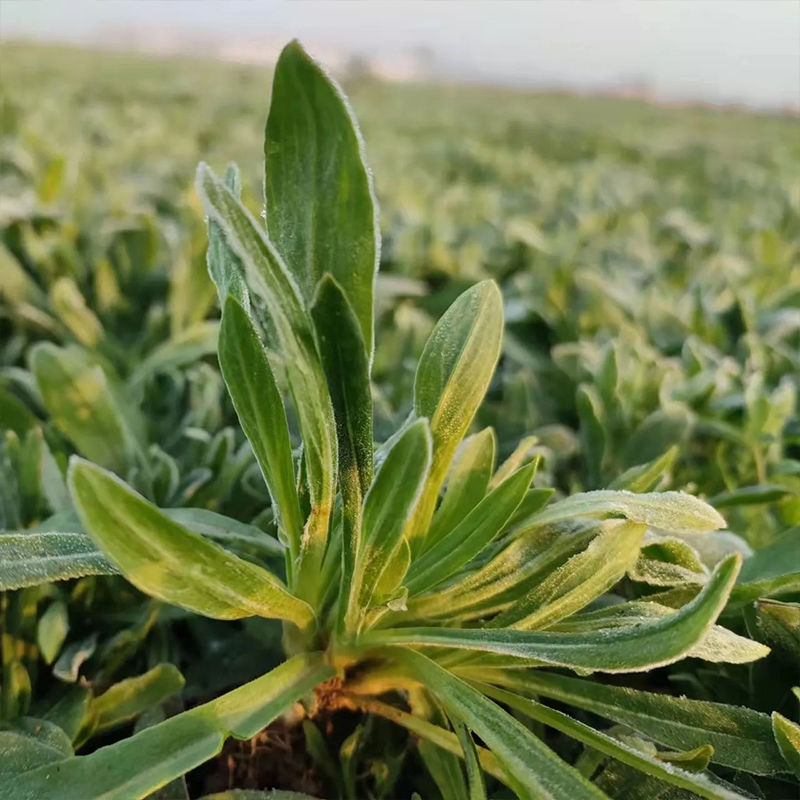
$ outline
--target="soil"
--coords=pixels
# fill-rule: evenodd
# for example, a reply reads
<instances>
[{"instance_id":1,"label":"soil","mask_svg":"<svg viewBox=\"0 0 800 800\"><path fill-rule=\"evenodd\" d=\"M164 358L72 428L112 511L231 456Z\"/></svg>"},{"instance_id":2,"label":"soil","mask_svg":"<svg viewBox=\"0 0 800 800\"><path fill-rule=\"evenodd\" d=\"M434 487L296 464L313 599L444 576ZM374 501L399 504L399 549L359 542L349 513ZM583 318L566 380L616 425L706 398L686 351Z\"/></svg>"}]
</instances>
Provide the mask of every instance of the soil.
<instances>
[{"instance_id":1,"label":"soil","mask_svg":"<svg viewBox=\"0 0 800 800\"><path fill-rule=\"evenodd\" d=\"M194 797L235 788L242 789L263 789L274 788L289 789L318 797L324 797L324 786L306 753L302 728L298 725L287 725L282 719L275 722L248 741L228 740L219 756L196 770L188 778L190 794Z\"/></svg>"},{"instance_id":2,"label":"soil","mask_svg":"<svg viewBox=\"0 0 800 800\"><path fill-rule=\"evenodd\" d=\"M279 718L248 741L229 739L218 756L187 774L187 784L191 798L233 789L280 789L301 792L316 797L325 797L326 785L315 769L306 751L303 731L298 719ZM342 683L340 679L333 679L314 689L315 701L311 717L330 743L332 752L337 752L339 745L352 730L358 716L340 694Z\"/></svg>"}]
</instances>

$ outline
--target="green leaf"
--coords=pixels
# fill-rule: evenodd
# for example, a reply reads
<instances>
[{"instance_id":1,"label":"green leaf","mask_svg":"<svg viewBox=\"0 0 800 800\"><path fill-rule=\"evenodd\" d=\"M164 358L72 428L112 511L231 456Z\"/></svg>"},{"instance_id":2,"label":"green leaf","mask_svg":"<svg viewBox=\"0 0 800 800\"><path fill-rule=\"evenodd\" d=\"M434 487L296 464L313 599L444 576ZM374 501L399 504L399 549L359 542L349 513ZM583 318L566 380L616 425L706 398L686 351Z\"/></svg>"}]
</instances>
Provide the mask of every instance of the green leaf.
<instances>
[{"instance_id":1,"label":"green leaf","mask_svg":"<svg viewBox=\"0 0 800 800\"><path fill-rule=\"evenodd\" d=\"M431 546L452 530L477 505L487 492L494 468L497 447L496 436L493 429L488 428L464 439L458 449L447 479L446 491L441 502L434 515L425 541Z\"/></svg>"},{"instance_id":2,"label":"green leaf","mask_svg":"<svg viewBox=\"0 0 800 800\"><path fill-rule=\"evenodd\" d=\"M460 720L456 719L453 723L453 727L458 737L462 747L466 769L468 790L468 800L486 800L486 789L481 768L478 759L475 743L468 729Z\"/></svg>"},{"instance_id":3,"label":"green leaf","mask_svg":"<svg viewBox=\"0 0 800 800\"><path fill-rule=\"evenodd\" d=\"M538 800L544 797L556 800L582 800L586 798L606 798L604 794L563 761L519 722L482 694L423 655L402 648L395 657L407 670L409 675L423 683L446 708L448 715L459 720L476 733L492 752L505 770L510 784L519 797L528 800Z\"/></svg>"},{"instance_id":4,"label":"green leaf","mask_svg":"<svg viewBox=\"0 0 800 800\"><path fill-rule=\"evenodd\" d=\"M441 488L454 455L486 392L500 353L503 325L502 299L497 285L491 281L483 281L461 294L440 319L426 343L417 368L414 387L414 407L416 415L429 418L433 440L433 460L430 473L416 513L410 523L407 532L413 551L423 545Z\"/></svg>"},{"instance_id":5,"label":"green leaf","mask_svg":"<svg viewBox=\"0 0 800 800\"><path fill-rule=\"evenodd\" d=\"M91 691L87 686L79 685L73 685L68 687L66 691L44 714L44 718L60 727L73 742L76 738L88 714Z\"/></svg>"},{"instance_id":6,"label":"green leaf","mask_svg":"<svg viewBox=\"0 0 800 800\"><path fill-rule=\"evenodd\" d=\"M219 543L227 549L258 553L263 558L282 556L284 551L283 545L272 536L255 526L209 510L200 508L169 508L161 510L166 516L191 530Z\"/></svg>"},{"instance_id":7,"label":"green leaf","mask_svg":"<svg viewBox=\"0 0 800 800\"><path fill-rule=\"evenodd\" d=\"M377 714L405 728L416 736L449 753L463 758L463 750L457 737L454 733L428 721L415 714L408 713L376 699L359 695L354 695L350 697L354 704L366 712ZM478 760L483 770L500 781L509 784L509 779L492 752L482 747L477 747Z\"/></svg>"},{"instance_id":8,"label":"green leaf","mask_svg":"<svg viewBox=\"0 0 800 800\"><path fill-rule=\"evenodd\" d=\"M535 469L535 464L528 464L507 478L480 501L454 529L417 559L413 560L406 583L411 593L418 593L443 581L473 559L500 533L523 499L530 485Z\"/></svg>"},{"instance_id":9,"label":"green leaf","mask_svg":"<svg viewBox=\"0 0 800 800\"><path fill-rule=\"evenodd\" d=\"M689 603L672 615L641 624L586 633L557 633L486 629L408 628L374 631L365 635L365 645L402 645L416 647L439 646L503 654L576 669L609 672L632 672L672 663L682 658L706 633L724 607L740 565L739 556L730 556L715 569L706 587Z\"/></svg>"},{"instance_id":10,"label":"green leaf","mask_svg":"<svg viewBox=\"0 0 800 800\"><path fill-rule=\"evenodd\" d=\"M652 492L664 476L673 467L679 452L678 445L673 445L661 456L649 462L629 468L609 485L608 489L625 490L637 493Z\"/></svg>"},{"instance_id":11,"label":"green leaf","mask_svg":"<svg viewBox=\"0 0 800 800\"><path fill-rule=\"evenodd\" d=\"M56 315L64 324L76 339L87 348L95 349L104 337L103 327L96 315L89 307L75 282L70 277L62 276L55 280L50 289L50 305Z\"/></svg>"},{"instance_id":12,"label":"green leaf","mask_svg":"<svg viewBox=\"0 0 800 800\"><path fill-rule=\"evenodd\" d=\"M318 280L329 272L341 287L358 320L370 360L373 346L373 287L379 260L380 238L372 180L365 163L364 147L354 115L340 88L324 70L310 58L295 40L284 48L276 65L264 144L265 164L266 223L270 238L295 277L305 302L310 305Z\"/></svg>"},{"instance_id":13,"label":"green leaf","mask_svg":"<svg viewBox=\"0 0 800 800\"><path fill-rule=\"evenodd\" d=\"M443 800L465 800L467 789L461 764L457 756L441 749L427 740L423 739L417 743L417 749L427 771L433 780Z\"/></svg>"},{"instance_id":14,"label":"green leaf","mask_svg":"<svg viewBox=\"0 0 800 800\"><path fill-rule=\"evenodd\" d=\"M641 542L646 529L642 524L619 521L605 524L600 534L592 540L587 549L571 558L550 574L517 602L490 622L490 627L505 627L527 630L543 629L583 608L616 584L636 560Z\"/></svg>"},{"instance_id":15,"label":"green leaf","mask_svg":"<svg viewBox=\"0 0 800 800\"><path fill-rule=\"evenodd\" d=\"M94 654L97 644L97 632L93 632L79 640L70 642L63 650L54 665L52 671L54 676L67 683L74 683L78 680L81 666Z\"/></svg>"},{"instance_id":16,"label":"green leaf","mask_svg":"<svg viewBox=\"0 0 800 800\"><path fill-rule=\"evenodd\" d=\"M490 480L489 488L494 489L511 475L518 470L524 465L536 460L538 467L538 458L535 452L535 448L539 439L534 436L529 436L522 439L514 450L504 462L499 467Z\"/></svg>"},{"instance_id":17,"label":"green leaf","mask_svg":"<svg viewBox=\"0 0 800 800\"><path fill-rule=\"evenodd\" d=\"M351 583L360 537L360 516L362 501L372 481L373 469L373 435L372 404L369 376L370 365L358 321L343 291L327 272L320 281L312 303L311 310L334 411L337 432L339 485L342 501L342 578L340 586L340 602L341 624L346 626L348 599L351 594Z\"/></svg>"},{"instance_id":18,"label":"green leaf","mask_svg":"<svg viewBox=\"0 0 800 800\"><path fill-rule=\"evenodd\" d=\"M0 590L11 590L53 581L65 580L88 575L101 575L116 574L118 570L85 533L71 531L49 531L45 532L0 533Z\"/></svg>"},{"instance_id":19,"label":"green leaf","mask_svg":"<svg viewBox=\"0 0 800 800\"><path fill-rule=\"evenodd\" d=\"M453 753L431 740L423 737L417 744L417 750L441 795L442 800L463 800L468 792L462 765L463 753L459 754ZM427 726L444 732L449 725L446 715L439 705L434 701L429 693L418 689L408 691L408 704L415 718L423 718ZM378 711L382 710L379 706Z\"/></svg>"},{"instance_id":20,"label":"green leaf","mask_svg":"<svg viewBox=\"0 0 800 800\"><path fill-rule=\"evenodd\" d=\"M604 424L604 412L603 403L599 393L593 385L582 384L578 388L576 396L576 404L580 425L580 433L583 450L587 459L590 485L597 486L600 482L604 456L606 448L606 436Z\"/></svg>"},{"instance_id":21,"label":"green leaf","mask_svg":"<svg viewBox=\"0 0 800 800\"><path fill-rule=\"evenodd\" d=\"M208 272L217 289L220 307L224 308L228 294L232 295L246 311L250 310L249 292L244 277L244 268L240 260L230 248L220 227L215 221L208 220L208 245L207 260ZM237 165L231 162L226 169L224 183L236 199L241 200L242 188L241 174Z\"/></svg>"},{"instance_id":22,"label":"green leaf","mask_svg":"<svg viewBox=\"0 0 800 800\"><path fill-rule=\"evenodd\" d=\"M302 628L313 624L313 612L304 602L290 594L278 579L266 570L235 556L172 520L110 473L75 457L71 461L68 480L72 497L85 528L103 551L120 569L127 579L143 592L207 616L223 619L233 619L254 615L290 620Z\"/></svg>"},{"instance_id":23,"label":"green leaf","mask_svg":"<svg viewBox=\"0 0 800 800\"><path fill-rule=\"evenodd\" d=\"M363 497L372 482L373 458L372 402L369 379L369 366L363 340L352 308L342 289L330 274L325 274L317 287L311 309L337 423L340 482L356 483Z\"/></svg>"},{"instance_id":24,"label":"green leaf","mask_svg":"<svg viewBox=\"0 0 800 800\"><path fill-rule=\"evenodd\" d=\"M794 493L790 488L778 485L761 484L753 486L742 487L728 492L721 493L709 499L716 508L723 508L746 505L746 506L777 502Z\"/></svg>"},{"instance_id":25,"label":"green leaf","mask_svg":"<svg viewBox=\"0 0 800 800\"><path fill-rule=\"evenodd\" d=\"M264 349L257 332L246 312L233 296L229 296L225 303L219 341L219 359L220 367L240 423L252 447L269 491L273 508L288 541L292 565L299 556L303 527L303 521L295 481L294 466L285 409Z\"/></svg>"},{"instance_id":26,"label":"green leaf","mask_svg":"<svg viewBox=\"0 0 800 800\"><path fill-rule=\"evenodd\" d=\"M800 668L800 604L765 599L758 601L751 607L745 609L745 620L749 634L754 638L768 645Z\"/></svg>"},{"instance_id":27,"label":"green leaf","mask_svg":"<svg viewBox=\"0 0 800 800\"><path fill-rule=\"evenodd\" d=\"M37 623L37 642L43 658L50 665L55 659L65 639L69 629L69 623L66 605L59 599L50 604Z\"/></svg>"},{"instance_id":28,"label":"green leaf","mask_svg":"<svg viewBox=\"0 0 800 800\"><path fill-rule=\"evenodd\" d=\"M274 337L285 367L292 401L297 414L302 435L304 460L312 509L304 530L301 546L301 559L293 587L301 597L314 601L320 588L318 578L327 540L334 499L337 452L335 421L325 376L316 348L311 321L306 313L297 286L282 260L255 219L205 165L198 167L198 191L210 218L219 224L228 245L244 265L249 286L264 301Z\"/></svg>"},{"instance_id":29,"label":"green leaf","mask_svg":"<svg viewBox=\"0 0 800 800\"><path fill-rule=\"evenodd\" d=\"M103 575L118 574L119 570L103 553L88 534L73 511L58 513L35 529L22 532L0 532L0 590L14 589L89 575ZM283 547L279 542L256 527L205 509L174 508L160 510L163 514L187 528L219 543L228 549L259 554L263 559L283 555Z\"/></svg>"},{"instance_id":30,"label":"green leaf","mask_svg":"<svg viewBox=\"0 0 800 800\"><path fill-rule=\"evenodd\" d=\"M573 495L546 508L529 521L529 525L544 525L580 517L600 517L612 515L621 515L632 521L669 532L699 532L716 530L725 526L725 521L711 506L696 497L680 492L671 492L636 494L626 491L600 490Z\"/></svg>"},{"instance_id":31,"label":"green leaf","mask_svg":"<svg viewBox=\"0 0 800 800\"><path fill-rule=\"evenodd\" d=\"M21 439L31 429L39 425L39 421L32 411L20 400L14 395L8 392L0 390L0 431L7 430L13 430Z\"/></svg>"},{"instance_id":32,"label":"green leaf","mask_svg":"<svg viewBox=\"0 0 800 800\"><path fill-rule=\"evenodd\" d=\"M552 631L569 632L607 631L612 628L623 628L645 624L655 620L667 618L674 613L674 608L659 603L652 600L627 602L590 612L575 615L553 626ZM740 663L747 663L763 658L769 654L769 648L746 637L740 636L719 625L712 625L701 639L686 652L687 657L698 658L713 662Z\"/></svg>"},{"instance_id":33,"label":"green leaf","mask_svg":"<svg viewBox=\"0 0 800 800\"><path fill-rule=\"evenodd\" d=\"M772 543L756 551L751 557L746 559L731 599L737 604L749 602L760 597L782 596L800 591L800 527L794 527L778 536Z\"/></svg>"},{"instance_id":34,"label":"green leaf","mask_svg":"<svg viewBox=\"0 0 800 800\"><path fill-rule=\"evenodd\" d=\"M746 796L717 783L712 777L693 773L679 768L673 763L666 763L622 741L571 718L567 715L515 694L483 685L478 685L491 697L500 702L601 752L654 777L692 792L698 796L712 800L746 800Z\"/></svg>"},{"instance_id":35,"label":"green leaf","mask_svg":"<svg viewBox=\"0 0 800 800\"><path fill-rule=\"evenodd\" d=\"M411 599L408 612L422 618L442 617L450 620L456 613L466 618L485 617L489 614L505 608L570 557L584 549L596 534L597 526L581 524L576 526L551 526L520 530L515 527L508 535L509 543L482 567L461 577L451 585L440 591L422 595ZM527 497L520 506L525 506Z\"/></svg>"},{"instance_id":36,"label":"green leaf","mask_svg":"<svg viewBox=\"0 0 800 800\"><path fill-rule=\"evenodd\" d=\"M72 755L73 749L70 740L61 728L47 720L28 717L23 717L10 722L0 722L0 784L5 790L14 785L13 779L28 771L49 763L60 761Z\"/></svg>"},{"instance_id":37,"label":"green leaf","mask_svg":"<svg viewBox=\"0 0 800 800\"><path fill-rule=\"evenodd\" d=\"M154 374L191 364L206 356L216 352L219 328L217 321L206 321L197 323L182 331L154 349L139 363L128 379L129 386L136 386Z\"/></svg>"},{"instance_id":38,"label":"green leaf","mask_svg":"<svg viewBox=\"0 0 800 800\"><path fill-rule=\"evenodd\" d=\"M244 739L250 738L318 684L332 676L334 671L322 661L321 653L297 655L265 675L211 701L143 730L117 743L100 748L89 755L62 760L33 769L16 779L8 789L5 800L93 800L143 797L217 754L228 736Z\"/></svg>"},{"instance_id":39,"label":"green leaf","mask_svg":"<svg viewBox=\"0 0 800 800\"><path fill-rule=\"evenodd\" d=\"M350 624L356 624L358 615L371 605L375 589L402 541L404 529L418 502L431 461L431 436L426 419L420 419L411 424L395 442L387 454L364 501L361 542L357 553L353 577L349 616Z\"/></svg>"},{"instance_id":40,"label":"green leaf","mask_svg":"<svg viewBox=\"0 0 800 800\"><path fill-rule=\"evenodd\" d=\"M107 468L124 473L134 464L138 448L134 433L104 371L79 347L58 348L49 343L40 343L31 350L30 364L45 407L51 416L55 425L73 442L78 450L89 459Z\"/></svg>"},{"instance_id":41,"label":"green leaf","mask_svg":"<svg viewBox=\"0 0 800 800\"><path fill-rule=\"evenodd\" d=\"M665 746L682 749L711 744L714 749L712 762L760 775L778 774L784 766L770 735L770 721L769 716L747 708L642 691L543 672L530 670L522 674L515 670L503 672L501 678L486 678L493 682L499 682L515 691L545 697L580 708L638 731Z\"/></svg>"},{"instance_id":42,"label":"green leaf","mask_svg":"<svg viewBox=\"0 0 800 800\"><path fill-rule=\"evenodd\" d=\"M689 583L703 585L707 580L708 572L698 552L684 540L680 538L648 533L639 558L629 571L629 577L633 580L647 583L656 586L672 586Z\"/></svg>"},{"instance_id":43,"label":"green leaf","mask_svg":"<svg viewBox=\"0 0 800 800\"><path fill-rule=\"evenodd\" d=\"M773 712L772 719L774 738L783 757L793 773L800 779L800 725L791 721L777 712Z\"/></svg>"},{"instance_id":44,"label":"green leaf","mask_svg":"<svg viewBox=\"0 0 800 800\"><path fill-rule=\"evenodd\" d=\"M180 690L185 684L184 678L173 664L160 664L143 674L116 683L99 696L92 699L88 710L93 722L93 732L99 733L131 720L147 709L160 703Z\"/></svg>"}]
</instances>

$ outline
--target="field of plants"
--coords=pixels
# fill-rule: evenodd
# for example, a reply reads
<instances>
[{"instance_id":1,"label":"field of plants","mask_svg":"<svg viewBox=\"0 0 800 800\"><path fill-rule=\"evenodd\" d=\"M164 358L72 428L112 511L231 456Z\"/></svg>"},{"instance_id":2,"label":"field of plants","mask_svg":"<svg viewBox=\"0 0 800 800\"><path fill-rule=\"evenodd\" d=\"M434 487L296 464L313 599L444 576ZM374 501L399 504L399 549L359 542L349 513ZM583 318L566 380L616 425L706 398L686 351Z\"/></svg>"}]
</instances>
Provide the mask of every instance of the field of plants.
<instances>
[{"instance_id":1,"label":"field of plants","mask_svg":"<svg viewBox=\"0 0 800 800\"><path fill-rule=\"evenodd\" d=\"M800 789L800 123L795 117L480 87L383 83L363 73L343 77L343 92L296 43L286 47L274 71L202 60L167 60L4 42L0 92L0 794L1 800L413 800L690 800L792 800Z\"/></svg>"}]
</instances>

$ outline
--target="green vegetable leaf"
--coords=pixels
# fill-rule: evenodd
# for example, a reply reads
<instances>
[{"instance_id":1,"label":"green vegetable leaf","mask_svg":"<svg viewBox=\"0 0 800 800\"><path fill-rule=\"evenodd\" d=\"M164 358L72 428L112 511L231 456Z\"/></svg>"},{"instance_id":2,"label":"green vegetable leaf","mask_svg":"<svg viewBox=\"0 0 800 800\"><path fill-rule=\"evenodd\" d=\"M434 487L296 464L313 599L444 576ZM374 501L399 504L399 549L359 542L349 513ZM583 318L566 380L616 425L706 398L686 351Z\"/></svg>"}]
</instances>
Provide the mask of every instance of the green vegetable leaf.
<instances>
[{"instance_id":1,"label":"green vegetable leaf","mask_svg":"<svg viewBox=\"0 0 800 800\"><path fill-rule=\"evenodd\" d=\"M649 462L629 468L609 485L608 489L623 490L639 493L652 492L664 476L672 467L675 462L679 452L678 445L673 445L661 456Z\"/></svg>"},{"instance_id":2,"label":"green vegetable leaf","mask_svg":"<svg viewBox=\"0 0 800 800\"><path fill-rule=\"evenodd\" d=\"M105 372L79 347L58 348L48 342L34 346L30 356L30 364L45 407L52 417L55 424L75 445L82 454L93 461L117 472L125 473L134 463L139 450L134 431Z\"/></svg>"},{"instance_id":3,"label":"green vegetable leaf","mask_svg":"<svg viewBox=\"0 0 800 800\"><path fill-rule=\"evenodd\" d=\"M217 289L220 307L224 308L228 294L232 295L246 311L250 310L249 292L244 276L244 269L240 260L227 244L224 234L216 222L209 220L208 227L208 239L207 264L209 274ZM231 162L226 169L224 183L236 199L241 200L242 188L241 174L237 165Z\"/></svg>"},{"instance_id":4,"label":"green vegetable leaf","mask_svg":"<svg viewBox=\"0 0 800 800\"><path fill-rule=\"evenodd\" d=\"M703 637L724 607L740 565L739 556L730 556L717 567L706 586L690 603L671 615L638 625L586 633L555 633L489 629L408 628L374 631L365 635L365 641L375 645L440 646L503 654L576 669L609 672L630 672L653 668L679 660Z\"/></svg>"},{"instance_id":5,"label":"green vegetable leaf","mask_svg":"<svg viewBox=\"0 0 800 800\"><path fill-rule=\"evenodd\" d=\"M440 583L474 558L500 533L523 499L530 485L535 469L535 464L529 464L519 469L484 497L454 529L412 563L406 584L412 593L422 591Z\"/></svg>"},{"instance_id":6,"label":"green vegetable leaf","mask_svg":"<svg viewBox=\"0 0 800 800\"><path fill-rule=\"evenodd\" d=\"M590 798L606 798L604 794L554 753L519 722L482 694L423 655L404 649L397 652L396 659L407 668L408 674L422 682L444 705L449 716L456 718L476 733L489 748L505 770L511 786L521 799L534 800L545 797L555 800L582 800Z\"/></svg>"},{"instance_id":7,"label":"green vegetable leaf","mask_svg":"<svg viewBox=\"0 0 800 800\"><path fill-rule=\"evenodd\" d=\"M761 775L777 774L783 769L781 758L770 736L770 721L769 716L747 708L642 691L533 670L522 673L515 670L487 680L501 683L514 691L545 697L580 708L633 729L668 747L684 749L710 744L714 747L712 762Z\"/></svg>"},{"instance_id":8,"label":"green vegetable leaf","mask_svg":"<svg viewBox=\"0 0 800 800\"><path fill-rule=\"evenodd\" d=\"M580 517L599 517L611 515L621 515L632 521L670 532L699 532L716 530L725 526L725 521L711 506L694 496L679 492L635 494L627 491L598 490L574 495L547 507L529 521L530 525L544 525Z\"/></svg>"},{"instance_id":9,"label":"green vegetable leaf","mask_svg":"<svg viewBox=\"0 0 800 800\"><path fill-rule=\"evenodd\" d=\"M737 605L749 602L760 597L782 596L800 591L800 527L794 527L784 532L768 545L758 550L749 558L745 560L736 586L732 594L732 601Z\"/></svg>"},{"instance_id":10,"label":"green vegetable leaf","mask_svg":"<svg viewBox=\"0 0 800 800\"><path fill-rule=\"evenodd\" d=\"M336 417L339 446L339 472L342 483L356 482L362 497L372 481L373 462L372 403L369 380L369 367L362 338L353 311L343 290L330 275L326 273L318 284L311 309Z\"/></svg>"},{"instance_id":11,"label":"green vegetable leaf","mask_svg":"<svg viewBox=\"0 0 800 800\"><path fill-rule=\"evenodd\" d=\"M369 378L370 365L358 322L345 294L330 274L326 273L320 281L312 303L311 310L334 411L337 429L339 484L342 501L343 532L342 553L343 563L340 595L343 599L339 608L345 616L360 535L360 512L363 499L369 488L373 473L373 436L372 403Z\"/></svg>"},{"instance_id":12,"label":"green vegetable leaf","mask_svg":"<svg viewBox=\"0 0 800 800\"><path fill-rule=\"evenodd\" d=\"M252 322L238 301L232 295L226 300L220 332L219 349L220 367L242 428L252 447L268 488L274 509L289 546L291 565L299 557L303 523L295 481L294 466L285 409L263 346Z\"/></svg>"},{"instance_id":13,"label":"green vegetable leaf","mask_svg":"<svg viewBox=\"0 0 800 800\"><path fill-rule=\"evenodd\" d=\"M43 658L50 665L55 659L65 639L69 629L69 623L66 605L59 599L50 604L37 623L37 642Z\"/></svg>"},{"instance_id":14,"label":"green vegetable leaf","mask_svg":"<svg viewBox=\"0 0 800 800\"><path fill-rule=\"evenodd\" d=\"M401 543L406 523L413 513L421 493L431 462L431 438L427 420L421 419L411 424L395 442L387 454L364 501L361 542L356 557L350 605L351 624L356 622L355 616L369 607L376 587Z\"/></svg>"},{"instance_id":15,"label":"green vegetable leaf","mask_svg":"<svg viewBox=\"0 0 800 800\"><path fill-rule=\"evenodd\" d=\"M32 532L0 533L0 590L18 589L51 581L56 581L89 575L101 575L116 574L118 570L84 532L60 531Z\"/></svg>"},{"instance_id":16,"label":"green vegetable leaf","mask_svg":"<svg viewBox=\"0 0 800 800\"><path fill-rule=\"evenodd\" d=\"M497 285L491 281L483 281L460 295L440 319L427 341L417 368L414 387L414 406L417 416L429 418L433 437L433 460L430 473L416 513L409 524L407 534L413 550L422 548L441 488L454 455L486 392L500 353L503 324L502 299Z\"/></svg>"},{"instance_id":17,"label":"green vegetable leaf","mask_svg":"<svg viewBox=\"0 0 800 800\"><path fill-rule=\"evenodd\" d=\"M479 685L489 696L502 703L595 749L643 772L709 800L747 800L745 796L716 781L709 776L693 773L679 768L673 763L666 763L621 740L596 730L560 712L528 699L500 689Z\"/></svg>"},{"instance_id":18,"label":"green vegetable leaf","mask_svg":"<svg viewBox=\"0 0 800 800\"><path fill-rule=\"evenodd\" d=\"M220 227L228 245L244 266L249 286L264 301L274 337L285 367L291 396L298 418L302 435L304 460L312 512L306 523L301 543L301 559L293 585L299 596L314 601L320 588L318 578L327 540L330 518L333 509L337 454L335 423L325 375L316 348L311 321L306 313L296 284L286 266L258 223L231 192L221 183L205 164L198 167L198 190L209 215Z\"/></svg>"},{"instance_id":19,"label":"green vegetable leaf","mask_svg":"<svg viewBox=\"0 0 800 800\"><path fill-rule=\"evenodd\" d=\"M104 798L143 797L217 754L229 734L243 740L251 737L318 684L332 676L334 671L324 663L319 652L295 656L269 673L209 702L143 730L126 739L99 749L88 755L65 759L33 769L17 778L7 789L6 800L100 800Z\"/></svg>"},{"instance_id":20,"label":"green vegetable leaf","mask_svg":"<svg viewBox=\"0 0 800 800\"><path fill-rule=\"evenodd\" d=\"M185 682L183 676L173 664L160 664L143 674L116 683L99 696L92 699L89 706L89 714L92 719L92 733L99 733L131 720L147 709L162 702L182 688Z\"/></svg>"},{"instance_id":21,"label":"green vegetable leaf","mask_svg":"<svg viewBox=\"0 0 800 800\"><path fill-rule=\"evenodd\" d=\"M486 789L481 768L478 759L475 743L467 727L459 719L453 721L453 727L461 744L464 756L467 777L468 795L468 800L486 800Z\"/></svg>"},{"instance_id":22,"label":"green vegetable leaf","mask_svg":"<svg viewBox=\"0 0 800 800\"><path fill-rule=\"evenodd\" d=\"M446 491L442 500L434 515L425 540L432 546L453 529L475 506L484 497L489 486L496 458L497 441L493 429L487 428L465 439L459 447L447 479Z\"/></svg>"},{"instance_id":23,"label":"green vegetable leaf","mask_svg":"<svg viewBox=\"0 0 800 800\"><path fill-rule=\"evenodd\" d=\"M203 357L217 352L218 328L216 320L196 323L177 334L152 351L142 360L131 374L128 380L129 385L136 386L157 372L173 369L196 362Z\"/></svg>"},{"instance_id":24,"label":"green vegetable leaf","mask_svg":"<svg viewBox=\"0 0 800 800\"><path fill-rule=\"evenodd\" d=\"M587 549L571 558L550 574L517 602L490 622L490 627L504 627L528 630L545 628L583 608L618 582L637 558L645 527L639 523L621 522L610 522L605 524L600 534L592 540Z\"/></svg>"},{"instance_id":25,"label":"green vegetable leaf","mask_svg":"<svg viewBox=\"0 0 800 800\"><path fill-rule=\"evenodd\" d=\"M276 65L264 145L265 163L266 222L270 238L294 276L305 302L310 305L318 281L328 272L340 285L359 323L370 361L373 345L373 287L379 259L380 239L377 217L377 203L365 160L364 147L355 118L340 88L324 70L310 58L295 40L284 48Z\"/></svg>"},{"instance_id":26,"label":"green vegetable leaf","mask_svg":"<svg viewBox=\"0 0 800 800\"><path fill-rule=\"evenodd\" d=\"M73 457L67 478L74 503L85 527L97 544L137 588L155 597L215 618L233 619L254 615L286 619L303 628L313 624L313 612L303 601L290 594L276 577L264 569L237 557L172 520L110 473L85 461Z\"/></svg>"},{"instance_id":27,"label":"green vegetable leaf","mask_svg":"<svg viewBox=\"0 0 800 800\"><path fill-rule=\"evenodd\" d=\"M772 718L774 738L783 757L793 773L800 779L800 725L788 719L777 712L773 712Z\"/></svg>"},{"instance_id":28,"label":"green vegetable leaf","mask_svg":"<svg viewBox=\"0 0 800 800\"><path fill-rule=\"evenodd\" d=\"M4 787L4 791L15 783L14 779L23 773L49 763L61 761L72 755L73 749L70 740L61 728L47 720L28 717L23 717L10 722L0 722L0 784Z\"/></svg>"}]
</instances>

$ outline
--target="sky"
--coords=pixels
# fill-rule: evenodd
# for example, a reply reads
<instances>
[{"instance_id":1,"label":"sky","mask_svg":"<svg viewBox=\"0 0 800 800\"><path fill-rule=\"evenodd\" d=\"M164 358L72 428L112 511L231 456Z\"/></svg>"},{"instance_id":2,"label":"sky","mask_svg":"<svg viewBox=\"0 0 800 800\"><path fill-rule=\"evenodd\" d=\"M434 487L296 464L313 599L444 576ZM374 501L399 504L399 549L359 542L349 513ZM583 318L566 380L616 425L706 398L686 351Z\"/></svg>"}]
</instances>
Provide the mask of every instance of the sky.
<instances>
[{"instance_id":1,"label":"sky","mask_svg":"<svg viewBox=\"0 0 800 800\"><path fill-rule=\"evenodd\" d=\"M587 90L607 88L624 82L646 84L662 99L738 102L759 107L790 107L800 110L800 0L494 0L153 0L0 0L0 34L6 38L30 38L82 42L91 40L100 31L130 27L174 29L188 35L274 40L297 37L311 45L324 45L367 56L390 57L422 45L432 51L445 72L451 76L520 85L556 85Z\"/></svg>"}]
</instances>

